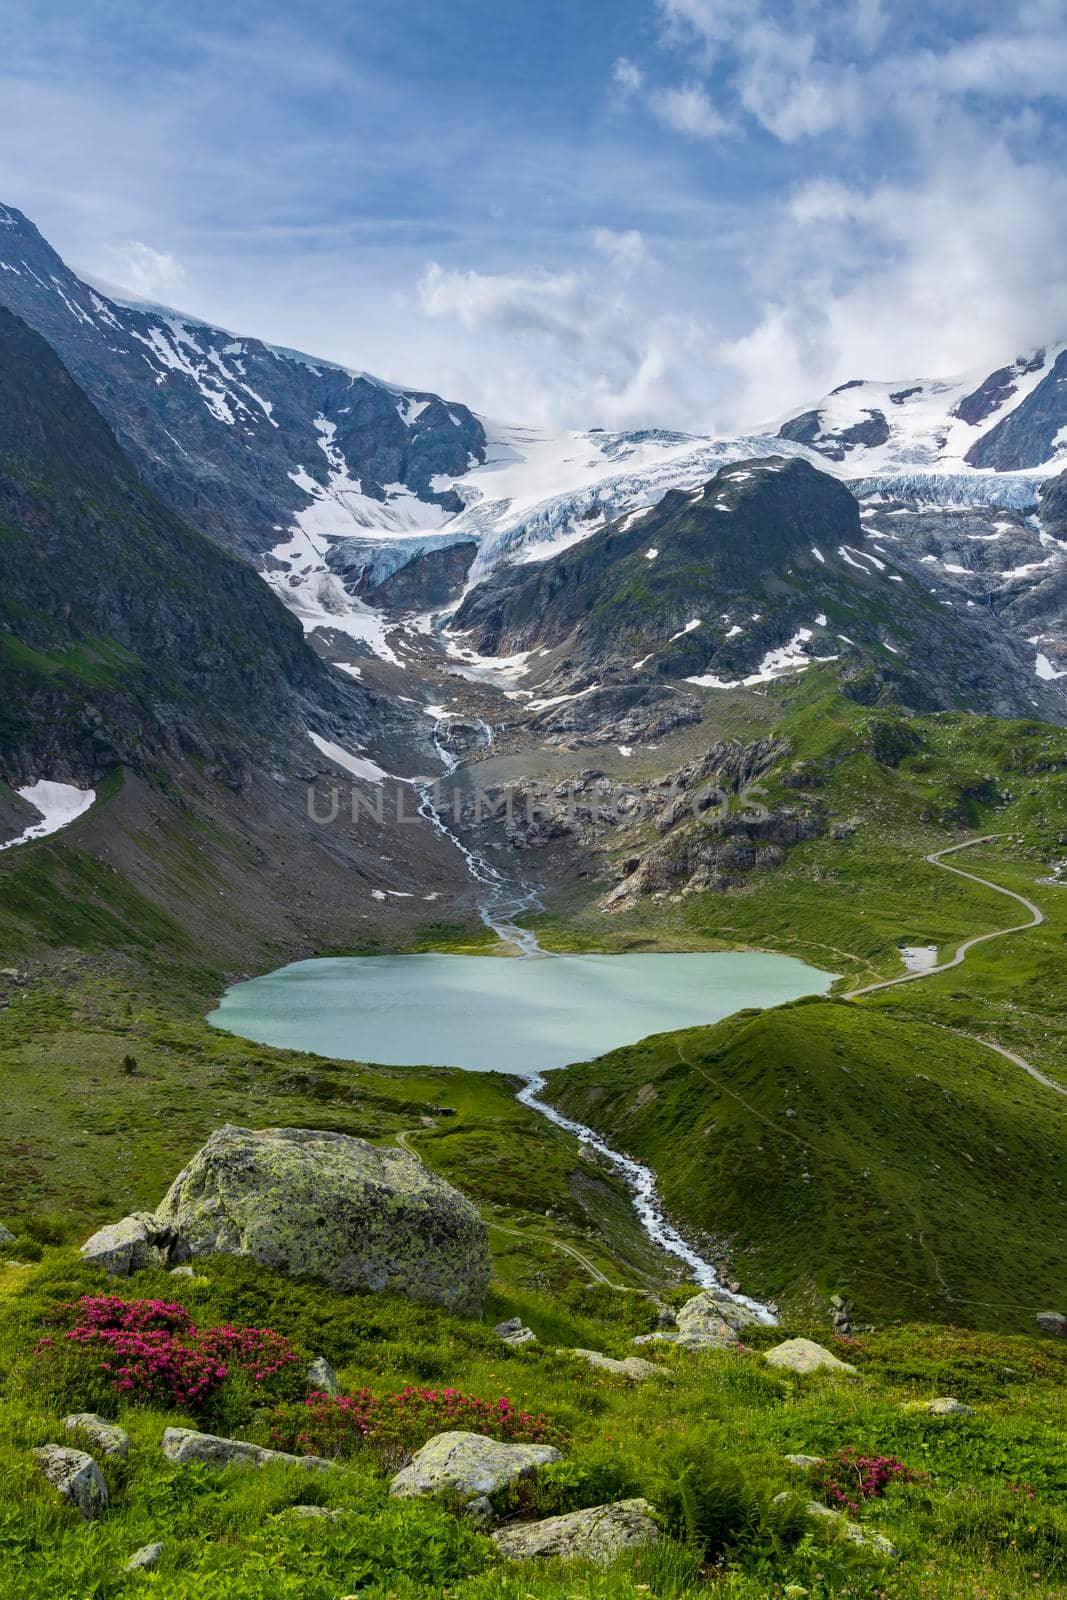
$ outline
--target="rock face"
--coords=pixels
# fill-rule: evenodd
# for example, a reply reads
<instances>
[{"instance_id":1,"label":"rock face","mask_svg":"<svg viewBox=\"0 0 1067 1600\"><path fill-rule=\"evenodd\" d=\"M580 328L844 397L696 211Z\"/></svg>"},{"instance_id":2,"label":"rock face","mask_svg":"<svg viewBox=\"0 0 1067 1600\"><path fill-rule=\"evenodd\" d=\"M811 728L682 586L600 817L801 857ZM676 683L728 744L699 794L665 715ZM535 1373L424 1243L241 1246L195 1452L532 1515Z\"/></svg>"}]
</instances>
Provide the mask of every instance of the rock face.
<instances>
[{"instance_id":1,"label":"rock face","mask_svg":"<svg viewBox=\"0 0 1067 1600\"><path fill-rule=\"evenodd\" d=\"M550 1518L534 1523L513 1525L493 1533L492 1538L503 1555L514 1560L543 1559L580 1559L606 1566L624 1551L636 1549L656 1542L659 1534L649 1502L637 1498Z\"/></svg>"},{"instance_id":2,"label":"rock face","mask_svg":"<svg viewBox=\"0 0 1067 1600\"><path fill-rule=\"evenodd\" d=\"M308 1470L331 1470L333 1462L313 1456L298 1456L261 1447L246 1441L233 1440L182 1428L168 1428L163 1435L162 1450L168 1459L177 1464L199 1463L214 1467L240 1466L263 1467L278 1463L299 1466Z\"/></svg>"},{"instance_id":3,"label":"rock face","mask_svg":"<svg viewBox=\"0 0 1067 1600\"><path fill-rule=\"evenodd\" d=\"M611 1358L599 1352L582 1348L560 1349L559 1354L570 1355L583 1359L592 1367L626 1379L632 1382L639 1382L654 1376L670 1376L664 1368L635 1355L624 1359Z\"/></svg>"},{"instance_id":4,"label":"rock face","mask_svg":"<svg viewBox=\"0 0 1067 1600\"><path fill-rule=\"evenodd\" d=\"M85 1520L93 1520L107 1510L109 1503L109 1493L99 1467L91 1456L82 1451L54 1444L48 1444L33 1451L44 1475L63 1497L70 1501Z\"/></svg>"},{"instance_id":5,"label":"rock face","mask_svg":"<svg viewBox=\"0 0 1067 1600\"><path fill-rule=\"evenodd\" d=\"M825 1371L833 1371L852 1374L856 1371L855 1367L841 1361L828 1350L811 1340L799 1338L785 1341L767 1352L765 1358L769 1364L777 1368L803 1374Z\"/></svg>"},{"instance_id":6,"label":"rock face","mask_svg":"<svg viewBox=\"0 0 1067 1600\"><path fill-rule=\"evenodd\" d=\"M125 1430L92 1413L68 1415L64 1420L64 1428L81 1436L90 1443L99 1454L125 1459L129 1452L130 1440Z\"/></svg>"},{"instance_id":7,"label":"rock face","mask_svg":"<svg viewBox=\"0 0 1067 1600\"><path fill-rule=\"evenodd\" d=\"M425 1496L449 1490L469 1502L483 1500L507 1485L535 1474L539 1468L559 1460L561 1454L554 1446L501 1442L468 1432L450 1431L434 1437L416 1453L410 1464L395 1476L390 1486L391 1495L405 1498Z\"/></svg>"},{"instance_id":8,"label":"rock face","mask_svg":"<svg viewBox=\"0 0 1067 1600\"><path fill-rule=\"evenodd\" d=\"M437 1304L462 1314L478 1314L490 1272L487 1228L472 1203L408 1152L335 1133L298 1129L250 1130L227 1125L216 1131L174 1182L154 1216L140 1215L92 1237L82 1254L116 1272L129 1272L160 1251L168 1261L239 1253L285 1273L307 1275L340 1290L391 1290L419 1303Z\"/></svg>"},{"instance_id":9,"label":"rock face","mask_svg":"<svg viewBox=\"0 0 1067 1600\"><path fill-rule=\"evenodd\" d=\"M1037 1314L1035 1320L1037 1325L1043 1332L1059 1337L1067 1337L1067 1315L1057 1312L1048 1311Z\"/></svg>"}]
</instances>

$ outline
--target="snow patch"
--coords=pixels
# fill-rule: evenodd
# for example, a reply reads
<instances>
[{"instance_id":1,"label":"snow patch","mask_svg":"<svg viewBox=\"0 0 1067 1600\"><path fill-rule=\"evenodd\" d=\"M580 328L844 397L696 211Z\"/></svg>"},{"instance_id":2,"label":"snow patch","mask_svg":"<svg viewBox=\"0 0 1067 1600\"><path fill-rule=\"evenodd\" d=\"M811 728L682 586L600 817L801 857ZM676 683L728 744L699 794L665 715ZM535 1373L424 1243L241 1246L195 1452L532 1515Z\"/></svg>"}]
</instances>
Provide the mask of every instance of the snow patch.
<instances>
[{"instance_id":1,"label":"snow patch","mask_svg":"<svg viewBox=\"0 0 1067 1600\"><path fill-rule=\"evenodd\" d=\"M52 834L67 826L88 810L95 801L95 789L81 790L75 786L59 782L40 780L15 791L40 814L41 820L28 826L15 838L0 844L0 851Z\"/></svg>"}]
</instances>

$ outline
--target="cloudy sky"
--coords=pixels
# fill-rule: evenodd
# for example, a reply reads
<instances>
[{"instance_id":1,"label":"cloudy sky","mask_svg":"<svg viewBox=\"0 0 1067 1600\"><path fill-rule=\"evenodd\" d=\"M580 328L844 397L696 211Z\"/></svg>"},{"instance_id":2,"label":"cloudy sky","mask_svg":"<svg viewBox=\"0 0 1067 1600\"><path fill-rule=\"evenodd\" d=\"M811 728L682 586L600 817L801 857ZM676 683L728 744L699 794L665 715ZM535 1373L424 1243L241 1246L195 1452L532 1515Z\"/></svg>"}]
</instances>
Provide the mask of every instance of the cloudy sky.
<instances>
[{"instance_id":1,"label":"cloudy sky","mask_svg":"<svg viewBox=\"0 0 1067 1600\"><path fill-rule=\"evenodd\" d=\"M698 431L734 428L782 412L854 375L897 378L991 365L1067 331L1067 0L446 0L304 0L303 5L109 0L2 0L0 198L26 211L73 266L225 325L454 396L491 415L556 425L674 425Z\"/></svg>"}]
</instances>

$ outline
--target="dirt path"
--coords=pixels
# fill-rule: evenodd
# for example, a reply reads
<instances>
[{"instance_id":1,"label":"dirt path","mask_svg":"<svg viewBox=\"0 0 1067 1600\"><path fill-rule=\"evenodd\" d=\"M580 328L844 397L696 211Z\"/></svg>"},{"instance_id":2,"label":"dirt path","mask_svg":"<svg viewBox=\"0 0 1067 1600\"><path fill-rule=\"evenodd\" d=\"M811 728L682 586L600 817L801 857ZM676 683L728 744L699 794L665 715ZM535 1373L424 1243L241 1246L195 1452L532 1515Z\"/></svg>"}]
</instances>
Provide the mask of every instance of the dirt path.
<instances>
[{"instance_id":1,"label":"dirt path","mask_svg":"<svg viewBox=\"0 0 1067 1600\"><path fill-rule=\"evenodd\" d=\"M589 1272L594 1282L627 1292L627 1287L614 1284L601 1269L577 1248L550 1237L505 1226L489 1219L484 1219L489 1229L526 1241L545 1245L569 1256ZM408 1143L411 1134L419 1131L418 1129L400 1130L395 1136L395 1141L402 1148L421 1159L419 1152Z\"/></svg>"},{"instance_id":2,"label":"dirt path","mask_svg":"<svg viewBox=\"0 0 1067 1600\"><path fill-rule=\"evenodd\" d=\"M1004 836L995 834L972 839L930 854L925 858L929 863L1016 901L1031 914L1028 922L970 937L961 943L951 959L922 971L908 973L893 979L879 981L847 992L842 998L854 999L873 992L886 990L908 982L920 981L961 965L970 949L981 943L1031 929L1043 923L1046 919L1039 907L1024 896L973 873L948 864L941 859L947 855L985 843ZM959 1030L945 1028L958 1036L982 1044L1024 1071L1043 1086L1063 1096L1067 1096L1067 1087L1047 1076L1015 1052L992 1041Z\"/></svg>"}]
</instances>

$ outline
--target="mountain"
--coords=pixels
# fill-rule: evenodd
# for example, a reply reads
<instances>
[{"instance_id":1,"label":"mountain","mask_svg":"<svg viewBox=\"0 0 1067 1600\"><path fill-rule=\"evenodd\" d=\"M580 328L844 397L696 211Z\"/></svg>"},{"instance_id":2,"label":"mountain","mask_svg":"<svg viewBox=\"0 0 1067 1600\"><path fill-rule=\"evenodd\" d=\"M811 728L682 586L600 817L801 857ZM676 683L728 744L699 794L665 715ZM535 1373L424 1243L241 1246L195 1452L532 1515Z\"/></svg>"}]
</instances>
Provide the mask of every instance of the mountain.
<instances>
[{"instance_id":1,"label":"mountain","mask_svg":"<svg viewBox=\"0 0 1067 1600\"><path fill-rule=\"evenodd\" d=\"M469 462L484 459L484 429L467 408L426 392L398 389L360 372L235 335L169 309L117 302L77 277L21 212L0 205L0 300L47 340L114 430L144 481L171 507L221 543L253 557L266 554L301 510L324 505L340 531L379 525L387 529L432 528L462 508L455 494L437 480L465 472Z\"/></svg>"},{"instance_id":2,"label":"mountain","mask_svg":"<svg viewBox=\"0 0 1067 1600\"><path fill-rule=\"evenodd\" d=\"M823 399L780 418L777 437L803 445L846 467L851 474L906 468L933 468L966 472L966 468L991 469L999 473L1055 470L1056 463L1067 464L1067 344L1060 344L1015 359L992 373L977 371L950 380L911 379L885 383L852 378Z\"/></svg>"},{"instance_id":3,"label":"mountain","mask_svg":"<svg viewBox=\"0 0 1067 1600\"><path fill-rule=\"evenodd\" d=\"M534 710L581 698L598 710L603 685L679 680L704 688L754 687L820 660L836 660L845 679L853 680L872 670L896 683L899 698L919 709L983 709L1003 716L1039 713L1059 722L1067 718L1067 695L1035 670L1034 651L1002 630L986 611L945 597L921 565L918 576L885 544L877 554L864 534L859 505L847 486L803 460L775 457L729 465L694 492L670 491L653 509L628 515L549 559L500 567L467 595L454 618L453 631L486 656L557 652L554 678L541 681L528 706Z\"/></svg>"}]
</instances>

